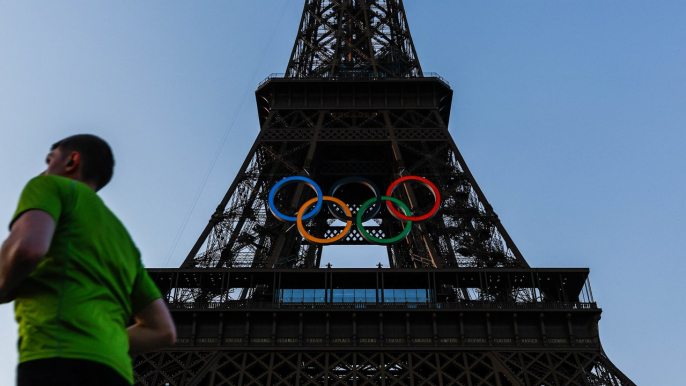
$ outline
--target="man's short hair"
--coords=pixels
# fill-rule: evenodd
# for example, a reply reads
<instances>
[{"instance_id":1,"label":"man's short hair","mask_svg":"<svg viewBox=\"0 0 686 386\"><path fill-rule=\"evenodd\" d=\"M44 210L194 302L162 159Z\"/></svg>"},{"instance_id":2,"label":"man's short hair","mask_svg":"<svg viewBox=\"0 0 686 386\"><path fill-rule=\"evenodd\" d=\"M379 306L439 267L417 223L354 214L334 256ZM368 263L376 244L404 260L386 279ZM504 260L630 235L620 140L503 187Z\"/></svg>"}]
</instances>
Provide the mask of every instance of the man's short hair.
<instances>
[{"instance_id":1,"label":"man's short hair","mask_svg":"<svg viewBox=\"0 0 686 386\"><path fill-rule=\"evenodd\" d=\"M82 167L82 176L84 180L95 183L96 187L96 191L105 186L111 179L113 173L114 163L113 155L110 146L102 139L94 135L88 134L80 134L68 137L53 144L50 150L60 149L68 152L75 151L79 153L81 157Z\"/></svg>"}]
</instances>

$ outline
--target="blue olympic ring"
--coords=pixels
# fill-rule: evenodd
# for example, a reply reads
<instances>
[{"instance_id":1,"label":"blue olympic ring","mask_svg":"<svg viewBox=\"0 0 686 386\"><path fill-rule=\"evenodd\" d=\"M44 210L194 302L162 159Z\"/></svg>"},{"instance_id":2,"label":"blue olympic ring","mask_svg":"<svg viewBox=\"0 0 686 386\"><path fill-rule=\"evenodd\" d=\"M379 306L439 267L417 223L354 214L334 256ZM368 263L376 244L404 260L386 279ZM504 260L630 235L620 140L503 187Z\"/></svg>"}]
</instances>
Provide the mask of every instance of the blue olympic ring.
<instances>
[{"instance_id":1,"label":"blue olympic ring","mask_svg":"<svg viewBox=\"0 0 686 386\"><path fill-rule=\"evenodd\" d=\"M294 216L288 216L280 212L276 207L274 201L275 196L279 189L286 185L300 181L306 184L316 192L317 201L313 209L308 213L303 215L302 220L306 220L312 218L320 211L323 204L323 194L321 189L318 184L309 178L301 176L291 176L280 181L271 189L268 200L270 210L275 217L281 221L286 222L296 222L297 218Z\"/></svg>"}]
</instances>

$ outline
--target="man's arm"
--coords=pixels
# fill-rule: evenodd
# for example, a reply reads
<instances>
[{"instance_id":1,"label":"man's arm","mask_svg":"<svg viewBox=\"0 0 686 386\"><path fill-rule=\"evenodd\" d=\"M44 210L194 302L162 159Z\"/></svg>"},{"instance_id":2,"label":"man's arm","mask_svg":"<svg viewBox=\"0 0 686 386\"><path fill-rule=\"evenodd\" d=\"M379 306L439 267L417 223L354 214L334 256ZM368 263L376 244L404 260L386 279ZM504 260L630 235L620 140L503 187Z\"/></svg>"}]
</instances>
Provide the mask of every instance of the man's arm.
<instances>
[{"instance_id":1,"label":"man's arm","mask_svg":"<svg viewBox=\"0 0 686 386\"><path fill-rule=\"evenodd\" d=\"M131 356L157 350L174 344L176 340L176 331L175 326L167 307L163 299L158 298L145 307L134 316L136 324L127 328L127 333L129 340L129 355Z\"/></svg>"},{"instance_id":2,"label":"man's arm","mask_svg":"<svg viewBox=\"0 0 686 386\"><path fill-rule=\"evenodd\" d=\"M49 249L56 226L54 219L47 212L40 210L29 210L21 215L12 225L9 237L5 241L0 248L0 303L12 301L14 297L13 292L19 285L39 264Z\"/></svg>"}]
</instances>

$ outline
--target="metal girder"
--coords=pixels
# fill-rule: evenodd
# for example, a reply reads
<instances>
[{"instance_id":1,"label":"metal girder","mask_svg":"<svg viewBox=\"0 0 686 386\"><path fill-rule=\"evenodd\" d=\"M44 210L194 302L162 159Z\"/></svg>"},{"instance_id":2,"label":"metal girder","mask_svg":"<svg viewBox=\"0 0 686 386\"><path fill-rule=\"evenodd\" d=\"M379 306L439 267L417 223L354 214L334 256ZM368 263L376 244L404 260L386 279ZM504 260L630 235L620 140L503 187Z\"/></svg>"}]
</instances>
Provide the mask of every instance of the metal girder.
<instances>
[{"instance_id":1,"label":"metal girder","mask_svg":"<svg viewBox=\"0 0 686 386\"><path fill-rule=\"evenodd\" d=\"M188 385L277 386L310 385L375 386L382 385L413 386L427 385L516 386L564 385L571 386L632 386L636 385L623 374L601 353L593 351L562 352L558 351L375 351L215 351L211 349L197 349L190 351L165 351L134 358L134 369L135 385Z\"/></svg>"},{"instance_id":2,"label":"metal girder","mask_svg":"<svg viewBox=\"0 0 686 386\"><path fill-rule=\"evenodd\" d=\"M600 313L591 292L587 269L530 269L475 180L447 129L453 92L446 81L435 74L423 74L417 57L401 0L306 0L298 33L285 76L273 76L261 83L255 93L261 129L238 174L180 269L149 270L174 315L179 338L175 348L134 357L135 385L264 385L503 386L528 385L634 386L604 355L597 332ZM385 249L391 269L319 269L325 246L307 243L293 224L280 222L270 212L267 201L270 190L282 178L294 175L309 176L326 192L338 179L356 174L374 181L383 191L396 178L409 175L425 177L436 185L443 200L435 217L413 226L407 238ZM285 186L274 199L283 213L295 213L314 194L302 184ZM392 194L409 205L414 213L424 213L434 205L426 188L405 184ZM330 238L344 228L324 209L314 218L303 222L303 228L312 236ZM366 229L379 239L396 233L402 224L383 210ZM360 207L358 194L336 191L355 213ZM345 245L368 243L355 229L340 242Z\"/></svg>"},{"instance_id":3,"label":"metal girder","mask_svg":"<svg viewBox=\"0 0 686 386\"><path fill-rule=\"evenodd\" d=\"M408 79L413 85L407 87L381 80L354 81L334 79L316 82L309 78L303 87L300 79L284 79L261 87L257 93L264 109L269 112L258 137L239 175L201 238L206 243L203 251L201 240L183 266L229 267L315 267L326 247L306 244L292 223L279 225L270 214L266 200L271 186L283 177L300 174L315 179L325 191L337 179L351 175L364 176L373 180L384 190L392 180L405 175L417 175L433 180L444 198L438 213L434 218L415 227L406 240L388 249L388 260L392 267L495 267L528 266L508 235L473 178L452 139L439 110L453 92L438 80ZM294 214L309 197L309 190L300 186L277 195L279 207ZM427 193L408 185L396 193L418 213L431 207ZM331 214L324 213L304 224L309 234L332 234L324 225L334 220ZM394 218L382 212L376 220L382 234L394 234ZM384 99L383 108L373 109L375 95ZM343 243L365 243L353 233ZM339 107L366 104L363 110ZM315 103L318 109L303 109ZM282 107L273 109L272 103Z\"/></svg>"},{"instance_id":4,"label":"metal girder","mask_svg":"<svg viewBox=\"0 0 686 386\"><path fill-rule=\"evenodd\" d=\"M287 77L294 78L319 77L351 77L362 76L385 77L410 77L423 75L409 29L402 0L380 0L374 1L352 0L308 0L305 4L299 30L287 69Z\"/></svg>"}]
</instances>

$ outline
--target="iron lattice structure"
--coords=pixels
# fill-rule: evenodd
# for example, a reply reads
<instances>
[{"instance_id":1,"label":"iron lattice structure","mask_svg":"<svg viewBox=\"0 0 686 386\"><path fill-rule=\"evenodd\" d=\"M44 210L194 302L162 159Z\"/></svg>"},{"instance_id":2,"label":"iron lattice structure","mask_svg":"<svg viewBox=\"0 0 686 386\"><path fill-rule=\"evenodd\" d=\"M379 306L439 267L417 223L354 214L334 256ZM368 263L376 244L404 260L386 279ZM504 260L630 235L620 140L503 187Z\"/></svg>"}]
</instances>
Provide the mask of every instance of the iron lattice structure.
<instances>
[{"instance_id":1,"label":"iron lattice structure","mask_svg":"<svg viewBox=\"0 0 686 386\"><path fill-rule=\"evenodd\" d=\"M422 72L409 29L402 1L392 0L366 1L329 0L327 1L306 1L296 41L288 66L286 76L294 78L322 77L357 77L361 76L384 77L406 77L421 76Z\"/></svg>"},{"instance_id":2,"label":"iron lattice structure","mask_svg":"<svg viewBox=\"0 0 686 386\"><path fill-rule=\"evenodd\" d=\"M258 85L256 99L261 129L238 174L180 269L149 269L171 308L180 338L173 348L133 358L136 385L462 385L466 386L553 385L634 385L604 355L597 332L601 311L592 298L587 269L530 269L478 186L447 129L453 93L445 79L421 71L401 0L307 0L286 75L274 75ZM421 176L434 182L442 198L438 213L428 221L414 225L406 239L385 249L389 268L320 268L325 246L305 242L293 224L280 222L268 211L268 193L277 182L293 175L309 176L326 191L341 177L362 176L383 189L401 176ZM393 194L417 213L426 213L435 202L427 188L406 183ZM274 200L283 213L293 213L315 195L303 184L283 188ZM318 237L333 237L344 225L324 209L317 216L303 223L307 232ZM404 225L382 210L366 229L381 238L397 234ZM335 193L356 212L370 191L348 184ZM357 230L352 230L339 244L368 244Z\"/></svg>"}]
</instances>

